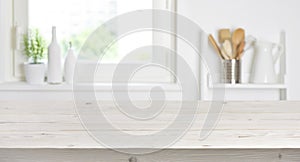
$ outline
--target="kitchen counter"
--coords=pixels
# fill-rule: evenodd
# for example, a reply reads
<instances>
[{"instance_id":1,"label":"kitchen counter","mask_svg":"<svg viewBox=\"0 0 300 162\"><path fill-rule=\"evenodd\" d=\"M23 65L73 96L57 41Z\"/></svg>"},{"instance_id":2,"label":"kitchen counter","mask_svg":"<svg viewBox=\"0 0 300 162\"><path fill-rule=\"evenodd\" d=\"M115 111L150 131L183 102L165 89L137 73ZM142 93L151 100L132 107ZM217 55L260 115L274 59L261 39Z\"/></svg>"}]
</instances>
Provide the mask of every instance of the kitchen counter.
<instances>
[{"instance_id":1,"label":"kitchen counter","mask_svg":"<svg viewBox=\"0 0 300 162\"><path fill-rule=\"evenodd\" d=\"M215 161L229 159L228 161L300 161L300 102L232 102L224 103L223 110L219 116L217 124L209 136L205 139L200 140L200 132L210 109L210 102L198 102L199 106L195 120L184 136L162 151L157 152L145 155L131 155L118 152L107 148L93 138L83 126L80 119L73 102L60 101L52 102L30 102L24 101L20 102L4 101L0 101L0 161L94 161L128 161L132 156L136 156L137 161ZM141 123L134 120L128 120L125 116L121 114L113 103L105 101L101 105L107 116L113 120L113 124L117 124L121 131L131 134L145 134L154 133L163 129L165 124L174 122L173 117L176 117L178 106L181 102L168 102L165 107L163 113L151 121L144 121ZM151 147L135 148L130 148L122 147L118 150L135 149L152 149ZM113 131L100 128L96 131L106 132ZM83 104L92 106L97 103L83 102Z\"/></svg>"}]
</instances>

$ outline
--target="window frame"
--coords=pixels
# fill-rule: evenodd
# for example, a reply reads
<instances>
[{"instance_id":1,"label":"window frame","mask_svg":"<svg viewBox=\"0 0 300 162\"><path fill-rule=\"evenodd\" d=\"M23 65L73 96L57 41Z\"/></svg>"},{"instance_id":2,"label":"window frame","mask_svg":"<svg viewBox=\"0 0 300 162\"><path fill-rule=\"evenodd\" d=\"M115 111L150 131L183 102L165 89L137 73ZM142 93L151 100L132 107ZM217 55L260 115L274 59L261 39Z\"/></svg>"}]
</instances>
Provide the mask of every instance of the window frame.
<instances>
[{"instance_id":1,"label":"window frame","mask_svg":"<svg viewBox=\"0 0 300 162\"><path fill-rule=\"evenodd\" d=\"M13 39L12 35L13 31L13 18L12 20L13 14L13 0L6 0L4 1L0 1L0 25L1 23L0 33L1 37L0 38L0 42L1 46L0 51L0 74L1 74L0 78L0 82L4 82L8 80L9 80L13 81L14 79L13 74L14 70L12 65L14 64L13 43Z\"/></svg>"},{"instance_id":2,"label":"window frame","mask_svg":"<svg viewBox=\"0 0 300 162\"><path fill-rule=\"evenodd\" d=\"M12 31L14 31L16 25L23 28L23 31L27 31L28 21L27 17L24 19L15 16L14 14L28 14L27 0L6 0L4 1L0 1L0 23L4 26L1 26L0 31L0 36L1 34L0 41L2 47L0 49L0 82L3 84L0 84L6 87L5 89L0 89L0 91L7 92L7 91L11 92L14 88L14 87L22 91L23 90L18 87L25 84L29 91L43 89L45 86L50 88L47 84L39 86L34 86L23 83L24 77L19 75L17 70L20 70L24 59L23 55L13 52L13 44L15 36ZM177 61L177 57L175 57L170 60L170 65L175 71L177 76L184 79L186 74L181 71L185 67L178 62ZM178 81L174 79L174 82L166 84L158 83L163 87L165 87L166 92L171 92L170 96L171 95L178 97L178 92L180 95L181 89L167 87L169 86L174 87L178 87ZM56 92L52 95L56 95L60 96L60 87L55 86L51 86L51 90L46 89L45 92ZM172 47L177 53L177 49L181 46L177 42L178 38L172 37L173 41L171 43ZM191 93L187 97L193 100L198 100L200 96L194 93L195 89L191 87ZM200 75L199 71L200 67L200 62L197 66L192 68L198 80L200 85ZM168 4L169 8L170 6L174 12L178 12L177 0L173 0L173 4ZM110 88L105 84L100 83L98 86L102 87L98 90L102 91L103 87L107 92ZM152 84L142 84L140 92L149 92L147 88L143 89L142 87L148 87ZM174 26L176 32L177 25L177 21L174 17L175 21ZM67 90L67 93L70 93L71 89ZM187 79L182 82L186 82L188 83ZM16 86L11 86L10 82L11 83ZM63 87L68 85L62 84ZM19 67L16 63L20 63ZM135 83L131 86L135 87ZM18 21L18 24L13 23ZM21 3L23 5L16 5Z\"/></svg>"},{"instance_id":3,"label":"window frame","mask_svg":"<svg viewBox=\"0 0 300 162\"><path fill-rule=\"evenodd\" d=\"M28 0L8 0L12 2L12 22L14 22L14 26L17 26L21 28L23 33L28 30L29 23L28 11L29 9ZM24 80L24 74L23 70L22 65L26 60L22 54L20 50L12 50L13 59L12 57L11 77L18 81ZM176 13L176 0L153 0L153 9L166 9ZM163 58L158 55L153 55L153 61L164 65L172 69L176 70L176 58ZM104 65L106 70L105 74L100 78L96 78L96 81L103 82L108 82L112 79L108 77L113 73L113 68L109 68L118 65L109 63L108 63ZM150 76L154 78L151 80L157 80L157 82L168 83L175 83L175 78L171 75L167 77L163 77L156 72L154 70ZM175 36L170 36L169 42L163 42L172 50L176 51L176 40ZM153 35L153 41L157 44L161 44L160 39L158 36ZM174 24L174 29L176 25L176 18L173 18ZM136 80L141 80L141 78L147 78L146 75ZM20 34L15 34L18 35L20 38Z\"/></svg>"}]
</instances>

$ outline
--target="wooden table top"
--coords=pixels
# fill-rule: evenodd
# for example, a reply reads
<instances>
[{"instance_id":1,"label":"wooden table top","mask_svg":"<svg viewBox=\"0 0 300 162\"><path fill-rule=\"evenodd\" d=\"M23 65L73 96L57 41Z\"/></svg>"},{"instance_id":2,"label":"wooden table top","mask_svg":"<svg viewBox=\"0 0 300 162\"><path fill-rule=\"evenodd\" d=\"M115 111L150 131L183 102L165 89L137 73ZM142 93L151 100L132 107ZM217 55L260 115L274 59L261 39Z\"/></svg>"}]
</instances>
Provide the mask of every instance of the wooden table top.
<instances>
[{"instance_id":1,"label":"wooden table top","mask_svg":"<svg viewBox=\"0 0 300 162\"><path fill-rule=\"evenodd\" d=\"M216 127L206 139L200 140L200 132L210 107L210 102L199 102L199 108L196 114L196 120L188 131L182 138L175 141L169 148L174 149L226 149L243 148L247 149L258 148L300 148L300 102L229 102L225 103ZM106 148L92 138L83 126L77 113L74 102L68 101L40 101L35 103L23 101L19 102L5 101L0 101L0 148ZM178 112L176 107L181 104L178 102L167 102L164 111L158 116L152 120L138 122L128 118L118 111L112 102L101 102L103 109L107 115L120 130L131 134L140 135L154 133L161 130L171 123ZM113 130L105 130L100 128L96 131L108 132Z\"/></svg>"}]
</instances>

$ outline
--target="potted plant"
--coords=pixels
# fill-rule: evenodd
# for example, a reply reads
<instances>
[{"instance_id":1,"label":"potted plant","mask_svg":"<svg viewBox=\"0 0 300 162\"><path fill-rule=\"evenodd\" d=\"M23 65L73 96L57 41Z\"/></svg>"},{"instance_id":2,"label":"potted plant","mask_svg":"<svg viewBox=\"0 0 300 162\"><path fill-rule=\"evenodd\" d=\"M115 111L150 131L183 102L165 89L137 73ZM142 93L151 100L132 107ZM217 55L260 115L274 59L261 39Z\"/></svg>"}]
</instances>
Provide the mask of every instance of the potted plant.
<instances>
[{"instance_id":1,"label":"potted plant","mask_svg":"<svg viewBox=\"0 0 300 162\"><path fill-rule=\"evenodd\" d=\"M34 30L29 30L29 32L25 34L24 35L23 39L24 47L24 52L28 59L28 62L24 63L24 68L26 80L29 84L43 84L45 79L45 64L41 61L45 56L46 44L44 39L41 35L39 31L36 29Z\"/></svg>"}]
</instances>

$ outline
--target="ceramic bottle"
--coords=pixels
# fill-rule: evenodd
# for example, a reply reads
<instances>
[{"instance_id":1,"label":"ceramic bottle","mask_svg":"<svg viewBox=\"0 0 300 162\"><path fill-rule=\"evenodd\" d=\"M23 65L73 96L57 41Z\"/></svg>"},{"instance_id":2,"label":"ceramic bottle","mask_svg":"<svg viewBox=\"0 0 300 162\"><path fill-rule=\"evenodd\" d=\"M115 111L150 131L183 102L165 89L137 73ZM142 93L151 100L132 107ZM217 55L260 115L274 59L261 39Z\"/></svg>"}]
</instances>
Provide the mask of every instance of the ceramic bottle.
<instances>
[{"instance_id":1,"label":"ceramic bottle","mask_svg":"<svg viewBox=\"0 0 300 162\"><path fill-rule=\"evenodd\" d=\"M71 84L73 83L74 69L75 71L76 57L74 51L72 48L72 44L70 41L70 46L65 60L64 69L64 77L67 84Z\"/></svg>"},{"instance_id":2,"label":"ceramic bottle","mask_svg":"<svg viewBox=\"0 0 300 162\"><path fill-rule=\"evenodd\" d=\"M56 34L56 26L52 27L52 41L48 48L48 71L47 80L49 84L58 84L62 83L62 62L61 49L57 41Z\"/></svg>"}]
</instances>

